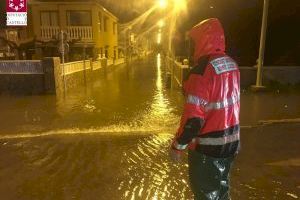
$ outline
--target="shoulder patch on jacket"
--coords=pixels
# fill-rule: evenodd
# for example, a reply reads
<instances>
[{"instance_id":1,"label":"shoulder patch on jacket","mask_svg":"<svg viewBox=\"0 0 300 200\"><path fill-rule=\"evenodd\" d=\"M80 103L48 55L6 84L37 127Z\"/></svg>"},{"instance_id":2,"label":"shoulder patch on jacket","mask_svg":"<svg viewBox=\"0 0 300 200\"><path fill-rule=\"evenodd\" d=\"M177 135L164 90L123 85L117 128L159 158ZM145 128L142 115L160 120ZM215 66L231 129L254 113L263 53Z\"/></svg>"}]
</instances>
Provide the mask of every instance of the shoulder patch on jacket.
<instances>
[{"instance_id":1,"label":"shoulder patch on jacket","mask_svg":"<svg viewBox=\"0 0 300 200\"><path fill-rule=\"evenodd\" d=\"M230 57L226 56L224 57L218 58L211 61L210 62L210 63L213 67L215 70L216 74L220 74L226 72L237 70L237 65Z\"/></svg>"}]
</instances>

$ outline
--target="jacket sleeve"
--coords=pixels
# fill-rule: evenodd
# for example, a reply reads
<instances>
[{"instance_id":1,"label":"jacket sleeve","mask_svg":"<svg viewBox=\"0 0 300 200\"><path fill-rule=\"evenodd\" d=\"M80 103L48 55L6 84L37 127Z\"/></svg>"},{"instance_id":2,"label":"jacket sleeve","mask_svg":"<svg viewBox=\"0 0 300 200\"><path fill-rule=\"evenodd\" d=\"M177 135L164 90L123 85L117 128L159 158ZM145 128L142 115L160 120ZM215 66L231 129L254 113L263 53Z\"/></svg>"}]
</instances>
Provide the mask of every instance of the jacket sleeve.
<instances>
[{"instance_id":1,"label":"jacket sleeve","mask_svg":"<svg viewBox=\"0 0 300 200\"><path fill-rule=\"evenodd\" d=\"M184 106L184 110L181 119L180 126L174 139L172 144L172 148L178 150L184 150L192 140L194 138L198 135L205 122L205 106L208 102L209 98L208 90L209 86L208 85L208 81L206 81L204 76L201 76L197 74L192 74L189 78L185 84L185 89L186 101Z\"/></svg>"}]
</instances>

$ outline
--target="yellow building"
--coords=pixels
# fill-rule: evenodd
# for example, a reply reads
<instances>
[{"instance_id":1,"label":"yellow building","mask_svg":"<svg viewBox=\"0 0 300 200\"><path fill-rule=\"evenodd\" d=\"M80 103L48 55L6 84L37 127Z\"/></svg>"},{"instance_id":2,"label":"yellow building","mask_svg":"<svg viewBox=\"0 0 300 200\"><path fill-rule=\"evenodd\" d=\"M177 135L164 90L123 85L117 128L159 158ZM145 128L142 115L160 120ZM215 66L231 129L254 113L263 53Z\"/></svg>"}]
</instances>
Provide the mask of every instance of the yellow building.
<instances>
[{"instance_id":1,"label":"yellow building","mask_svg":"<svg viewBox=\"0 0 300 200\"><path fill-rule=\"evenodd\" d=\"M118 58L118 19L95 0L70 0L66 1L48 0L31 0L29 3L28 29L31 30L31 36L36 38L36 41L39 41L40 46L43 56L58 49L59 44L55 43L58 39L61 31L65 32L66 38L70 49L69 54L74 57L83 55L83 52L90 56L99 57L105 56L110 59Z\"/></svg>"}]
</instances>

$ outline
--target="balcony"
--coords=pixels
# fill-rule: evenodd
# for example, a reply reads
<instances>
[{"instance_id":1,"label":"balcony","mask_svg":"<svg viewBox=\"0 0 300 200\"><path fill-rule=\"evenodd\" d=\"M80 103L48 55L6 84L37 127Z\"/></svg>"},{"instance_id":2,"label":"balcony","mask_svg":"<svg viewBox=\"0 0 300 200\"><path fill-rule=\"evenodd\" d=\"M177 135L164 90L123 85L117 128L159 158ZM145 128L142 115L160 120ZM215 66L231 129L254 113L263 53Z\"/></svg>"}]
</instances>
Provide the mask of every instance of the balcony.
<instances>
[{"instance_id":1,"label":"balcony","mask_svg":"<svg viewBox=\"0 0 300 200\"><path fill-rule=\"evenodd\" d=\"M89 41L93 40L93 33L92 26L68 26L67 29L68 36L70 40L75 39L80 39L85 41Z\"/></svg>"},{"instance_id":2,"label":"balcony","mask_svg":"<svg viewBox=\"0 0 300 200\"><path fill-rule=\"evenodd\" d=\"M93 33L92 26L67 26L66 29L66 31L68 35L68 40L79 39L83 40L84 41L92 41L93 39ZM41 26L41 39L47 41L57 37L61 30L62 29L58 26Z\"/></svg>"},{"instance_id":3,"label":"balcony","mask_svg":"<svg viewBox=\"0 0 300 200\"><path fill-rule=\"evenodd\" d=\"M41 34L41 39L45 41L47 41L57 37L60 31L60 27L58 26L41 26L41 32L40 36Z\"/></svg>"}]
</instances>

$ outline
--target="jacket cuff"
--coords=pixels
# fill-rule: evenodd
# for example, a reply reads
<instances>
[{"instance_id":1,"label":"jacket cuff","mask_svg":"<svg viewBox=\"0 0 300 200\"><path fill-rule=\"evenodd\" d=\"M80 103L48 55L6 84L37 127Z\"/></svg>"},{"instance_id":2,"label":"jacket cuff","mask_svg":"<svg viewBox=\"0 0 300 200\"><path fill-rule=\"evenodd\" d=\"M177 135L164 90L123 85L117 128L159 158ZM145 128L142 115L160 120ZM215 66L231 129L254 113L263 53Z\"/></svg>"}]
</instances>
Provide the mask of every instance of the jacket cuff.
<instances>
[{"instance_id":1,"label":"jacket cuff","mask_svg":"<svg viewBox=\"0 0 300 200\"><path fill-rule=\"evenodd\" d=\"M174 142L172 144L172 148L176 150L181 151L185 150L188 145L189 144L182 145L184 144L180 144L176 141L178 140L174 140Z\"/></svg>"}]
</instances>

